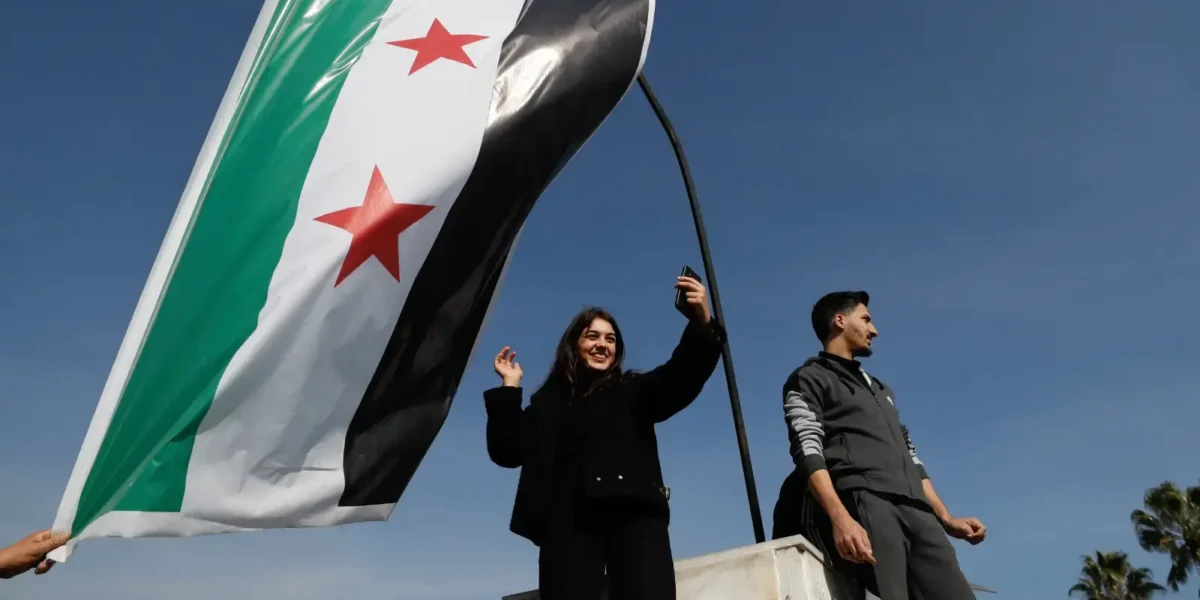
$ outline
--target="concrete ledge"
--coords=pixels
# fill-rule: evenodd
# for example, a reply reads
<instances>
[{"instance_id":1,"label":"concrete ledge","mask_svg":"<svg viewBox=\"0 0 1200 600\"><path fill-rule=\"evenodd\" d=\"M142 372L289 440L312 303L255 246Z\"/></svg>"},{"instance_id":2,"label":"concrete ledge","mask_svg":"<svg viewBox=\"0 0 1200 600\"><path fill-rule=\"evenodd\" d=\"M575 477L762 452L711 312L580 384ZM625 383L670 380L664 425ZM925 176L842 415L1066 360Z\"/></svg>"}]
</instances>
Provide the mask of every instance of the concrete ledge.
<instances>
[{"instance_id":1,"label":"concrete ledge","mask_svg":"<svg viewBox=\"0 0 1200 600\"><path fill-rule=\"evenodd\" d=\"M675 561L678 600L851 600L850 588L837 576L824 567L821 553L801 535ZM503 600L541 600L536 590L503 597Z\"/></svg>"}]
</instances>

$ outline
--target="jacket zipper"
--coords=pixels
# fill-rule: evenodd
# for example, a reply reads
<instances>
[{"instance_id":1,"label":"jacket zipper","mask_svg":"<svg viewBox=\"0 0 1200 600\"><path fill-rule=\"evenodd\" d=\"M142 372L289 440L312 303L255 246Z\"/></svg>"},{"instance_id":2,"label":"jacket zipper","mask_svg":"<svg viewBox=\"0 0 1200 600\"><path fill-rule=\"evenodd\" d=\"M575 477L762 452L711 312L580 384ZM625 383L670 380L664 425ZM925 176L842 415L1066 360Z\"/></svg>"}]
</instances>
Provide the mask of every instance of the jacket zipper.
<instances>
[{"instance_id":1,"label":"jacket zipper","mask_svg":"<svg viewBox=\"0 0 1200 600\"><path fill-rule=\"evenodd\" d=\"M915 498L915 491L912 486L910 477L908 477L910 457L907 452L906 444L903 441L903 435L897 437L897 429L893 423L893 419L889 418L880 398L880 394L875 391L875 383L872 379L868 389L886 423L890 434L894 442L902 453L901 462L905 484L909 491L909 495Z\"/></svg>"},{"instance_id":2,"label":"jacket zipper","mask_svg":"<svg viewBox=\"0 0 1200 600\"><path fill-rule=\"evenodd\" d=\"M905 484L909 491L910 497L917 498L916 493L911 484L909 473L911 458L908 454L906 445L903 441L903 436L897 437L897 431L890 418L889 419L880 399L874 388L875 384L873 378L868 386L863 379L857 379L851 374L843 369L835 369L843 372L839 376L848 374L853 381L849 385L866 385L868 392L872 397L885 421L890 435L902 454L901 462ZM845 448L849 449L848 442ZM863 375L865 371L859 373Z\"/></svg>"}]
</instances>

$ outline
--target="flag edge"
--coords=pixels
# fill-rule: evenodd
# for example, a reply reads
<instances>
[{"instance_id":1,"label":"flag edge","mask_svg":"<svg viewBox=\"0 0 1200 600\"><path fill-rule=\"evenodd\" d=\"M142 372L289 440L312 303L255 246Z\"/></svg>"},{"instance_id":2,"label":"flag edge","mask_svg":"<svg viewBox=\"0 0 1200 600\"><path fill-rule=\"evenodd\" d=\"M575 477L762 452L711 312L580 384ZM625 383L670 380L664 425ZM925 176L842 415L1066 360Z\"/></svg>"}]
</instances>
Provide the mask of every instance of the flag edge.
<instances>
[{"instance_id":1,"label":"flag edge","mask_svg":"<svg viewBox=\"0 0 1200 600\"><path fill-rule=\"evenodd\" d=\"M82 532L73 531L79 500L122 395L169 284L189 231L201 204L200 200L234 123L238 109L246 96L254 65L258 62L271 23L279 5L291 0L265 0L208 131L157 255L148 275L107 378L70 475L53 524L53 530L72 532L72 538L66 545L52 552L49 557L56 562L67 562Z\"/></svg>"},{"instance_id":2,"label":"flag edge","mask_svg":"<svg viewBox=\"0 0 1200 600\"><path fill-rule=\"evenodd\" d=\"M138 511L110 511L100 516L81 531L75 540L107 538L177 538L286 529L322 528L356 523L387 521L398 504L378 504L352 507L330 506L328 510L315 513L304 519L285 526L268 525L261 527L249 527L192 516L182 513L173 513Z\"/></svg>"}]
</instances>

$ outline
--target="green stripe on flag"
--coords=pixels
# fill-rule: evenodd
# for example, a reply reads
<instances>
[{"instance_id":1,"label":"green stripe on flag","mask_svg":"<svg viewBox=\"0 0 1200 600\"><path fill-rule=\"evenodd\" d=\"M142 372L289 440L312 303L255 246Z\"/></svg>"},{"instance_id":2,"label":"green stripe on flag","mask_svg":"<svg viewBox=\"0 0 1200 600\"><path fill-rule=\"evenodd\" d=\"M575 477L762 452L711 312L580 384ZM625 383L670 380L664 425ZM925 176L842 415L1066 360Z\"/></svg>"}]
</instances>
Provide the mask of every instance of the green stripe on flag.
<instances>
[{"instance_id":1,"label":"green stripe on flag","mask_svg":"<svg viewBox=\"0 0 1200 600\"><path fill-rule=\"evenodd\" d=\"M283 244L294 222L297 203L308 171L350 66L357 60L392 0L362 0L330 3L326 0L283 0L273 16L218 158L212 169L190 232L82 491L72 529L74 535L108 511L178 512L181 508L194 438L230 360L256 327Z\"/></svg>"}]
</instances>

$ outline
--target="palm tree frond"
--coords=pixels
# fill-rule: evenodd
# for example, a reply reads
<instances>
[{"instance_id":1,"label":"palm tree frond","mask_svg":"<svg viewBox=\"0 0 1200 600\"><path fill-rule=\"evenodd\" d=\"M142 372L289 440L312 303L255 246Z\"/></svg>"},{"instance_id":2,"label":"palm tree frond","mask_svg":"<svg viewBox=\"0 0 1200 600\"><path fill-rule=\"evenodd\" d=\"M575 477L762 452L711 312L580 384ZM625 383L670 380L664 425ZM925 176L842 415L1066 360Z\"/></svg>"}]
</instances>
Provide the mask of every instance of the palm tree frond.
<instances>
[{"instance_id":1,"label":"palm tree frond","mask_svg":"<svg viewBox=\"0 0 1200 600\"><path fill-rule=\"evenodd\" d=\"M1154 581L1151 569L1134 567L1124 552L1105 552L1097 551L1095 555L1082 557L1081 578L1068 592L1068 596L1081 595L1086 600L1149 600L1152 596L1165 590L1163 586Z\"/></svg>"},{"instance_id":2,"label":"palm tree frond","mask_svg":"<svg viewBox=\"0 0 1200 600\"><path fill-rule=\"evenodd\" d=\"M1167 576L1167 584L1172 591L1178 592L1181 586L1186 584L1188 580L1188 571L1190 566L1188 563L1176 560L1172 556L1172 564Z\"/></svg>"},{"instance_id":3,"label":"palm tree frond","mask_svg":"<svg viewBox=\"0 0 1200 600\"><path fill-rule=\"evenodd\" d=\"M1194 507L1200 507L1200 485L1187 488L1187 493L1188 502Z\"/></svg>"},{"instance_id":4,"label":"palm tree frond","mask_svg":"<svg viewBox=\"0 0 1200 600\"><path fill-rule=\"evenodd\" d=\"M1147 509L1156 516L1161 523L1169 529L1180 525L1179 520L1188 510L1189 506L1188 499L1180 488L1171 482L1167 481L1147 491L1144 497L1144 504Z\"/></svg>"},{"instance_id":5,"label":"palm tree frond","mask_svg":"<svg viewBox=\"0 0 1200 600\"><path fill-rule=\"evenodd\" d=\"M1130 600L1148 600L1153 594L1166 590L1163 586L1153 581L1153 575L1151 570L1146 568L1138 568L1128 573L1125 582L1125 586L1126 594Z\"/></svg>"},{"instance_id":6,"label":"palm tree frond","mask_svg":"<svg viewBox=\"0 0 1200 600\"><path fill-rule=\"evenodd\" d=\"M1069 589L1068 596L1073 596L1077 594L1081 596L1086 600L1101 600L1101 597L1092 585L1081 582L1076 584Z\"/></svg>"},{"instance_id":7,"label":"palm tree frond","mask_svg":"<svg viewBox=\"0 0 1200 600\"><path fill-rule=\"evenodd\" d=\"M1166 529L1157 517L1142 510L1134 510L1131 514L1131 519L1139 545L1145 550L1152 552L1163 552L1167 550L1171 541L1171 537Z\"/></svg>"},{"instance_id":8,"label":"palm tree frond","mask_svg":"<svg viewBox=\"0 0 1200 600\"><path fill-rule=\"evenodd\" d=\"M1168 481L1146 491L1144 498L1144 510L1136 510L1131 513L1131 519L1139 545L1147 551L1166 554L1170 557L1171 567L1167 575L1166 584L1172 591L1177 591L1188 582L1189 576L1193 570L1200 574L1200 486L1194 486L1183 489Z\"/></svg>"}]
</instances>

